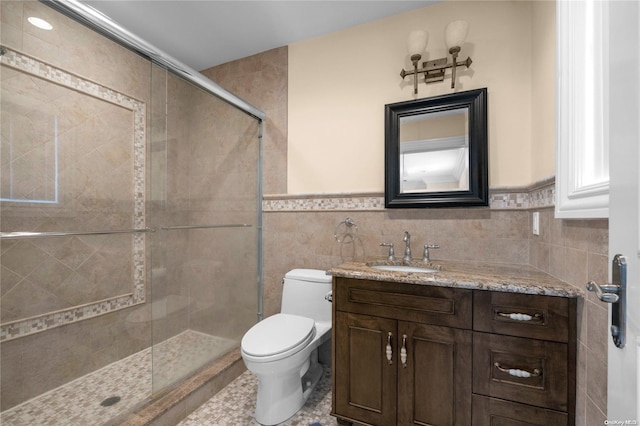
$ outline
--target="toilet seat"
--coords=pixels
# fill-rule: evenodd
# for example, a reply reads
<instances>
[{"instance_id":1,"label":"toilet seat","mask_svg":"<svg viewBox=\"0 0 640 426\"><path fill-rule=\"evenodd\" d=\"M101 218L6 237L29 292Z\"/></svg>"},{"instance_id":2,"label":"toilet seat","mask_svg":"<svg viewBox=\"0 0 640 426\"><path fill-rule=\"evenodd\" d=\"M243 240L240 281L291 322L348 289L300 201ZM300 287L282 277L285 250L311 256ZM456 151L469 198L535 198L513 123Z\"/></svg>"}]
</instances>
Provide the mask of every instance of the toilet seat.
<instances>
[{"instance_id":1,"label":"toilet seat","mask_svg":"<svg viewBox=\"0 0 640 426\"><path fill-rule=\"evenodd\" d=\"M267 318L253 326L244 336L241 343L241 348L243 352L256 360L263 357L268 357L270 362L285 357L297 352L311 342L315 335L315 322L313 319L296 315L279 313Z\"/></svg>"}]
</instances>

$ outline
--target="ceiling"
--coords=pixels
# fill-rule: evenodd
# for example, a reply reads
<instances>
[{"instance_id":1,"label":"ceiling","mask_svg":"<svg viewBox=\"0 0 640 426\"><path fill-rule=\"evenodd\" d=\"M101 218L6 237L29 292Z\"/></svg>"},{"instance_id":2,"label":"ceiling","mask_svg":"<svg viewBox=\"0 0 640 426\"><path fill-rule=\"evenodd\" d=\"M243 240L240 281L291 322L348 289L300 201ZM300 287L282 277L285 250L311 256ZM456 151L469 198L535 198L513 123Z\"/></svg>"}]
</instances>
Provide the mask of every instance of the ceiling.
<instances>
[{"instance_id":1,"label":"ceiling","mask_svg":"<svg viewBox=\"0 0 640 426\"><path fill-rule=\"evenodd\" d=\"M193 1L185 0L81 0L104 14L132 33L191 68L199 71L217 65L296 42L426 6L435 2L435 0L414 0L410 1L394 0L342 0L338 1L296 0L283 1L279 0L236 1L208 0Z\"/></svg>"}]
</instances>

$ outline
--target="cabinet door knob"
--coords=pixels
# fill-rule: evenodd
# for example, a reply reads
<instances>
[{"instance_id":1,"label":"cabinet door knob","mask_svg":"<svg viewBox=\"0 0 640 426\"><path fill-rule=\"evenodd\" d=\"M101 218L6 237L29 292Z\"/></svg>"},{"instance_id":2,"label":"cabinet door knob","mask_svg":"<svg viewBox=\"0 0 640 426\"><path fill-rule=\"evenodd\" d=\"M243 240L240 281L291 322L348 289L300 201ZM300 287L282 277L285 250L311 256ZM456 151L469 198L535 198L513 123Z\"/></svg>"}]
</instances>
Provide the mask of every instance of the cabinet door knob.
<instances>
[{"instance_id":1,"label":"cabinet door knob","mask_svg":"<svg viewBox=\"0 0 640 426\"><path fill-rule=\"evenodd\" d=\"M528 371L526 370L507 367L502 366L499 362L495 362L494 365L499 371L503 372L515 377L524 378L537 377L542 375L542 370L537 368L532 371Z\"/></svg>"},{"instance_id":2,"label":"cabinet door knob","mask_svg":"<svg viewBox=\"0 0 640 426\"><path fill-rule=\"evenodd\" d=\"M391 344L392 340L392 333L390 332L388 332L388 336L386 348L386 357L388 361L389 365L392 365L392 348Z\"/></svg>"},{"instance_id":3,"label":"cabinet door knob","mask_svg":"<svg viewBox=\"0 0 640 426\"><path fill-rule=\"evenodd\" d=\"M407 362L407 357L406 342L407 336L405 333L403 336L403 339L401 351L401 361L404 369L405 368L407 367L406 360Z\"/></svg>"}]
</instances>

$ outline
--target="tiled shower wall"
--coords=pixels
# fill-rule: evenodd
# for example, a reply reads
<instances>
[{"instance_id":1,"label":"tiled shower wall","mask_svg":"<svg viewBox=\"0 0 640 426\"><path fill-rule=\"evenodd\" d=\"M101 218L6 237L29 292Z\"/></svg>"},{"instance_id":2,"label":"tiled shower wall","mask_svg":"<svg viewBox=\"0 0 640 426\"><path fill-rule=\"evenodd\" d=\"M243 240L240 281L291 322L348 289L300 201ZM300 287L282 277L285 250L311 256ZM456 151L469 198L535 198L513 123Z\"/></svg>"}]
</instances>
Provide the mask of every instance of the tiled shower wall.
<instances>
[{"instance_id":1,"label":"tiled shower wall","mask_svg":"<svg viewBox=\"0 0 640 426\"><path fill-rule=\"evenodd\" d=\"M127 321L128 309L114 312L1 343L1 409L5 410L21 402L147 347L151 344L150 327ZM13 50L21 52L53 67L73 74L87 82L93 82L148 104L150 92L149 79L151 66L149 62L63 16L38 2L2 1L1 18L2 44ZM61 186L60 200L66 201L64 210L53 205L27 208L25 227L37 231L126 229L132 228L131 205L133 190L131 170L133 152L131 130L128 130L128 146L91 145L87 142L104 127L99 116L81 108L70 106L59 119L67 124L70 120L69 114L75 114L78 134L66 147L75 155L65 158L72 161L61 164L61 171L70 175L61 184L73 182L78 186L74 194L62 192L69 186ZM60 277L68 262L85 263L88 253L95 253L102 263L88 262L98 268L93 272L77 268L73 273L86 275L93 285L82 285L80 280L66 281L64 285L81 284L76 290L71 286L66 289L75 298L82 293L82 299L72 299L63 293L58 293L59 297L77 304L94 302L132 289L131 264L131 237L114 237L65 238L56 240L33 240L20 242L41 249L24 257L25 263L37 256L50 256L56 259L43 262L49 269L39 269L41 276ZM101 280L109 275L110 259L118 252L129 253L128 260L118 262L128 274L111 272L130 284L127 289L116 287L106 295ZM25 23L26 16L42 16L54 25L54 30L45 32ZM3 268L1 286L3 294L10 287L12 275ZM27 310L20 315L47 313L56 308L42 302L39 311ZM120 177L98 172L106 167L116 172L122 161L125 165ZM10 227L18 223L6 220L3 210L2 231L23 230ZM32 228L38 215L46 216L47 220L36 228ZM106 217L96 214L106 208L114 214ZM10 74L3 68L3 86ZM65 198L82 193L76 201ZM101 252L94 248L101 245L109 249ZM3 255L10 246L3 243ZM100 178L110 181L106 187Z\"/></svg>"},{"instance_id":2,"label":"tiled shower wall","mask_svg":"<svg viewBox=\"0 0 640 426\"><path fill-rule=\"evenodd\" d=\"M341 194L332 198L325 195L306 196L280 195L286 193L286 140L287 64L286 48L280 48L205 71L209 77L270 114L265 131L264 271L265 293L265 315L271 315L279 310L282 277L289 269L301 267L327 269L353 257L382 256L386 253L378 243L390 241L401 247L403 231L409 230L416 248L427 242L441 245L440 249L433 251L433 259L462 260L481 260L533 265L582 289L589 279L606 281L608 266L607 250L608 238L608 222L604 220L567 220L553 219L552 199L536 188L515 188L509 191L492 191L492 208L393 210L381 209L382 194ZM580 426L602 425L606 414L607 310L589 294L579 305L578 334L579 341L577 386L578 394L576 424ZM335 227L348 217L352 218L358 226L358 239L355 244L339 244L334 237ZM532 207L541 213L541 233L538 237L531 234ZM263 69L267 71L264 79L257 79Z\"/></svg>"},{"instance_id":3,"label":"tiled shower wall","mask_svg":"<svg viewBox=\"0 0 640 426\"><path fill-rule=\"evenodd\" d=\"M143 105L141 177L133 174L132 119L127 115L117 118L124 130L110 124L103 110L93 114L82 99L56 111L62 123L76 130L74 139L65 146L74 155L62 164L68 170L80 170L62 181L60 199L70 202L31 207L27 215L7 202L2 205L2 231L88 231L188 225L251 224L240 228L158 231L146 235L144 270L139 272L143 304L125 308L97 302L132 291L131 235L125 234L76 238L4 240L1 283L3 332L7 321L69 307L51 303L61 299L82 307L79 311L40 320L45 331L27 326L0 343L1 368L0 405L2 411L189 329L236 340L256 321L257 299L257 195L258 122L241 111L170 74L141 57L38 2L1 1L2 45L36 59L73 81L80 80L84 86L100 85L137 100ZM86 281L65 282L57 298L41 296L42 303L34 303L37 292L28 287L12 300L6 292L17 290L16 280L4 261L13 260L10 267L33 277L58 278L66 269L62 265L73 262L84 265L76 273L88 276ZM3 65L3 87L19 77L36 88L44 84L33 76L24 77ZM27 15L45 17L55 28L47 33L26 23ZM140 205L141 224L132 221L132 198ZM84 314L97 304L101 315L89 318ZM47 106L42 96L35 96L34 109ZM24 168L26 177L38 177L30 163ZM7 152L7 127L3 121L3 153ZM22 246L38 248L11 255L14 248ZM60 105L60 87L55 87L51 97ZM132 181L146 183L146 190L133 186ZM56 110L43 108L43 113L55 116ZM228 266L241 263L241 269ZM77 114L75 122L68 114ZM37 140L29 135L25 141Z\"/></svg>"}]
</instances>

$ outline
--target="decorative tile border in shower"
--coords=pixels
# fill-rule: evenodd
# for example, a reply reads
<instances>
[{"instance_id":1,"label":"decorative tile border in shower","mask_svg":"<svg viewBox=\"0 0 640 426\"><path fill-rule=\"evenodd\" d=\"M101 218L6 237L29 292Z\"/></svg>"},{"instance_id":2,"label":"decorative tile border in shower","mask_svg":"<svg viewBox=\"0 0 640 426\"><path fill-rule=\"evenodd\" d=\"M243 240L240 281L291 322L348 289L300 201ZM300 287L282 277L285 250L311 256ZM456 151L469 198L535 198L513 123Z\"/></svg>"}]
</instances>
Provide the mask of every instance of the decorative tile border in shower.
<instances>
[{"instance_id":1,"label":"decorative tile border in shower","mask_svg":"<svg viewBox=\"0 0 640 426\"><path fill-rule=\"evenodd\" d=\"M379 193L371 193L369 194L331 194L309 195L268 195L264 197L262 205L264 212L322 211L380 211L385 210L384 201L384 195ZM555 191L555 179L551 177L525 188L503 188L491 189L489 197L490 209L501 210L513 210L550 207L554 207Z\"/></svg>"},{"instance_id":2,"label":"decorative tile border in shower","mask_svg":"<svg viewBox=\"0 0 640 426\"><path fill-rule=\"evenodd\" d=\"M136 229L143 229L145 225L145 166L146 124L146 103L67 71L63 70L5 46L0 46L0 62L7 67L44 79L53 83L122 107L132 112L134 123L134 139L133 190L134 201L133 224ZM141 234L132 234L133 244L133 269L132 274L133 284L132 293L37 316L0 325L0 341L5 341L47 330L56 327L101 315L145 302L145 236Z\"/></svg>"}]
</instances>

